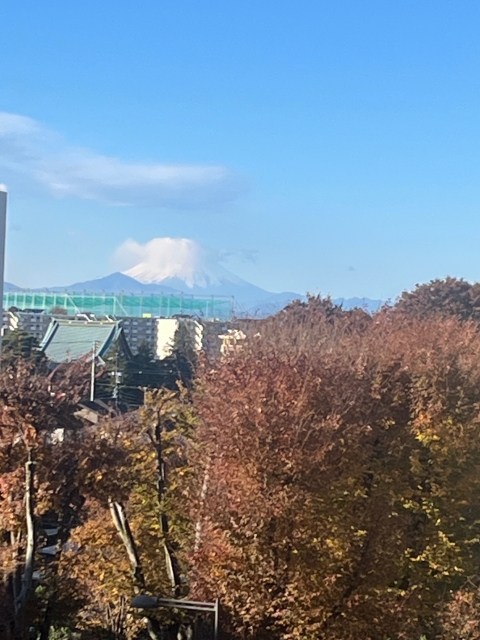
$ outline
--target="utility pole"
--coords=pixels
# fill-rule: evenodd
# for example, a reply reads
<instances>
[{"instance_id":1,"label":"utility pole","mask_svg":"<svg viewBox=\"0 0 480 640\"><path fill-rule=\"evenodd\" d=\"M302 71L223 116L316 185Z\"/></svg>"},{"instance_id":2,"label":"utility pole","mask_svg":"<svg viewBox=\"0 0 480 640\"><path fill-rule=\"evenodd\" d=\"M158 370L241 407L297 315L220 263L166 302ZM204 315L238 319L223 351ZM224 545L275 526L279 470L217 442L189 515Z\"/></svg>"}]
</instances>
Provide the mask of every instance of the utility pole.
<instances>
[{"instance_id":1,"label":"utility pole","mask_svg":"<svg viewBox=\"0 0 480 640\"><path fill-rule=\"evenodd\" d=\"M1 346L3 334L3 305L4 283L5 246L6 230L7 199L6 187L0 184L0 296L2 315L2 323L0 327L0 355L1 353Z\"/></svg>"},{"instance_id":2,"label":"utility pole","mask_svg":"<svg viewBox=\"0 0 480 640\"><path fill-rule=\"evenodd\" d=\"M95 384L96 362L96 351L97 341L94 341L93 344L92 354L91 373L90 397L90 401L94 403L95 391Z\"/></svg>"},{"instance_id":3,"label":"utility pole","mask_svg":"<svg viewBox=\"0 0 480 640\"><path fill-rule=\"evenodd\" d=\"M115 406L118 411L118 406L119 384L119 378L121 374L119 374L118 369L118 349L116 349L115 354L115 361L114 380L114 384L113 397L115 401Z\"/></svg>"}]
</instances>

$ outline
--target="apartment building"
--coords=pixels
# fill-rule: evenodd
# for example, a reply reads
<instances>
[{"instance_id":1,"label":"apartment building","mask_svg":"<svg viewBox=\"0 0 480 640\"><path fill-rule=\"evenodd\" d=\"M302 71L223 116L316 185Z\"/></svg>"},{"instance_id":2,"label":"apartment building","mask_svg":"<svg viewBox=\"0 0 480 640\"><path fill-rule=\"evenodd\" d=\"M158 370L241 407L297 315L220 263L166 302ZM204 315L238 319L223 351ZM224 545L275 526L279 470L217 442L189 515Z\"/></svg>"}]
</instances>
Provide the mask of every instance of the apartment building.
<instances>
[{"instance_id":1,"label":"apartment building","mask_svg":"<svg viewBox=\"0 0 480 640\"><path fill-rule=\"evenodd\" d=\"M132 354L136 354L142 343L148 344L156 358L162 359L171 354L174 345L176 334L180 327L186 329L192 340L195 350L199 351L206 347L204 340L209 341L209 348L215 350L220 349L221 340L217 336L227 329L228 324L222 323L200 322L189 316L180 316L173 318L143 317L124 317L118 319L119 324L123 330L123 334ZM81 320L86 323L98 321L94 316L90 317L86 314L74 316L57 316L37 311L11 311L3 312L3 333L17 329L21 329L32 335L41 343L45 336L52 320L56 318L60 320ZM107 315L106 321L113 321Z\"/></svg>"},{"instance_id":2,"label":"apartment building","mask_svg":"<svg viewBox=\"0 0 480 640\"><path fill-rule=\"evenodd\" d=\"M38 342L41 342L46 332L51 320L52 316L40 312L30 311L4 311L3 315L2 332L4 336L6 332L18 329L20 329L34 336Z\"/></svg>"},{"instance_id":3,"label":"apartment building","mask_svg":"<svg viewBox=\"0 0 480 640\"><path fill-rule=\"evenodd\" d=\"M135 355L142 343L147 343L155 354L156 352L156 328L157 318L151 317L144 318L134 317L125 317L120 320L126 340L133 354Z\"/></svg>"},{"instance_id":4,"label":"apartment building","mask_svg":"<svg viewBox=\"0 0 480 640\"><path fill-rule=\"evenodd\" d=\"M202 349L203 339L203 325L196 320L189 317L167 318L151 318L125 317L120 320L124 333L125 337L133 354L136 354L141 344L145 343L149 345L156 358L162 359L171 354L175 339L176 333L180 326L185 327L192 339L195 348L198 352Z\"/></svg>"}]
</instances>

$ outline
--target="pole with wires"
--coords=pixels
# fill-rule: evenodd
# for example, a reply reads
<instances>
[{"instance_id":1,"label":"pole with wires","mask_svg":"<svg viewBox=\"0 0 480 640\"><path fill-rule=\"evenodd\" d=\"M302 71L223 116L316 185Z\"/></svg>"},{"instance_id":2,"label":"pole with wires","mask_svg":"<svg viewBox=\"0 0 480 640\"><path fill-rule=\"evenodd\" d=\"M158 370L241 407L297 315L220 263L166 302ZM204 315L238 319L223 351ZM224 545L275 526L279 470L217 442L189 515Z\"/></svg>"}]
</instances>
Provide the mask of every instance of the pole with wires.
<instances>
[{"instance_id":1,"label":"pole with wires","mask_svg":"<svg viewBox=\"0 0 480 640\"><path fill-rule=\"evenodd\" d=\"M95 391L95 385L96 363L96 351L97 341L94 341L93 344L92 354L91 371L90 397L90 401L94 403Z\"/></svg>"}]
</instances>

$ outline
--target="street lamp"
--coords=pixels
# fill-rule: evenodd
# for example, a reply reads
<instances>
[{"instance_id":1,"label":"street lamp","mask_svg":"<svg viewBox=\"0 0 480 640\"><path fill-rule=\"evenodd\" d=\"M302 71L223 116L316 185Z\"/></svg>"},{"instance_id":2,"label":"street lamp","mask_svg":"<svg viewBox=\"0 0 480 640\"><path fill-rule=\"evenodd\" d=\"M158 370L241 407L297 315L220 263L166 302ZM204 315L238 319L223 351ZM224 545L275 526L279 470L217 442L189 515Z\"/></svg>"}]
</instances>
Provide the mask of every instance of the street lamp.
<instances>
[{"instance_id":1,"label":"street lamp","mask_svg":"<svg viewBox=\"0 0 480 640\"><path fill-rule=\"evenodd\" d=\"M134 608L144 609L163 608L161 607L181 609L186 611L205 612L210 612L214 614L214 623L213 640L218 640L219 626L219 600L217 599L213 602L208 602L181 600L167 599L160 598L143 594L139 594L132 599L130 606Z\"/></svg>"}]
</instances>

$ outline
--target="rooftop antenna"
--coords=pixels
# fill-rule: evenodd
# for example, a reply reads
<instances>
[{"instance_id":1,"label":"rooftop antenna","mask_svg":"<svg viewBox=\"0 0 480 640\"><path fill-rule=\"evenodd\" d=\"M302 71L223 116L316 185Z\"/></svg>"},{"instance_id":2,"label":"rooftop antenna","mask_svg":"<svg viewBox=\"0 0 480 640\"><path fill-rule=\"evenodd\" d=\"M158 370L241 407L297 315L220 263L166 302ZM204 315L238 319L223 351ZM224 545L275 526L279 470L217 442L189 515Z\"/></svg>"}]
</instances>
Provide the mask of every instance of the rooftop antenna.
<instances>
[{"instance_id":1,"label":"rooftop antenna","mask_svg":"<svg viewBox=\"0 0 480 640\"><path fill-rule=\"evenodd\" d=\"M0 184L0 297L2 313L2 324L0 332L0 354L1 356L1 351L3 332L3 305L4 283L5 248L6 228L7 200L7 191L5 185Z\"/></svg>"}]
</instances>

